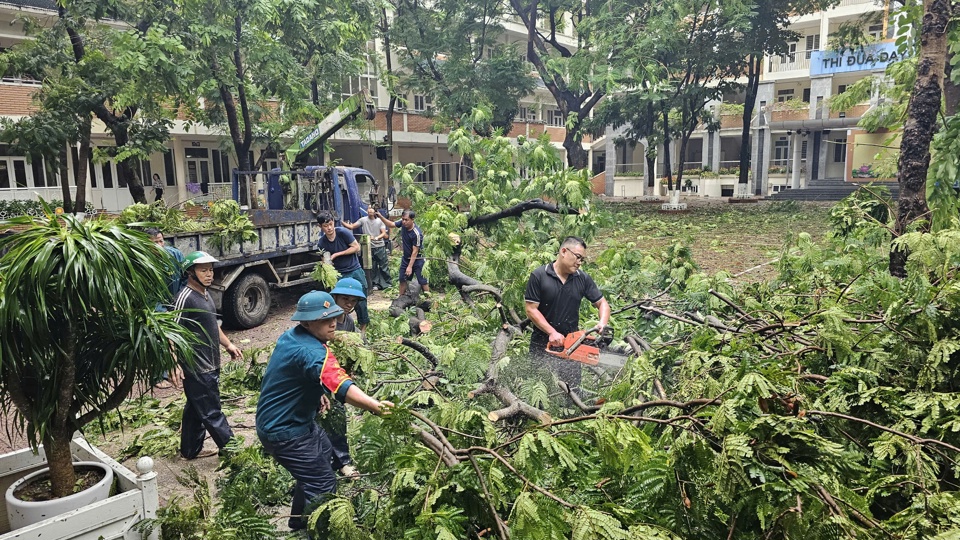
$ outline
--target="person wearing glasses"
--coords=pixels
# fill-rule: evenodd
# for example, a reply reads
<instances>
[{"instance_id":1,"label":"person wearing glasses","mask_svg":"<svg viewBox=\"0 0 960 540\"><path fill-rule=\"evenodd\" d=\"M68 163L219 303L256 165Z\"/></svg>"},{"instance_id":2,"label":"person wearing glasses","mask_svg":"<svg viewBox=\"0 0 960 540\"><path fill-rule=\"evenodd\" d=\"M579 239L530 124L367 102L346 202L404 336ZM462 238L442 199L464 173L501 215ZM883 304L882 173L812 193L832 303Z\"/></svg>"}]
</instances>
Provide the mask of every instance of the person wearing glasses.
<instances>
[{"instance_id":1,"label":"person wearing glasses","mask_svg":"<svg viewBox=\"0 0 960 540\"><path fill-rule=\"evenodd\" d=\"M524 297L526 316L535 324L530 343L530 355L533 360L545 363L550 370L574 392L580 395L581 372L579 363L556 358L544 352L547 346L562 346L565 335L579 329L579 316L581 301L585 298L599 310L599 332L608 324L611 312L609 304L591 277L579 268L586 260L587 246L583 239L569 235L562 242L555 261L539 267L533 271L527 283Z\"/></svg>"}]
</instances>

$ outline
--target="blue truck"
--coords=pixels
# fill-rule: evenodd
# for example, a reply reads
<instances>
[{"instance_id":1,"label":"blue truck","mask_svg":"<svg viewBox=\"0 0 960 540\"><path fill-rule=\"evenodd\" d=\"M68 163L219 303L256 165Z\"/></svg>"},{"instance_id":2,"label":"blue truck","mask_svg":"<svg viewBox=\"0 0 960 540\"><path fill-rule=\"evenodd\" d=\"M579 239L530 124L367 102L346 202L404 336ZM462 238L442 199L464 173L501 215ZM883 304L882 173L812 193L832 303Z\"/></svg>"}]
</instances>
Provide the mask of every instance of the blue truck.
<instances>
[{"instance_id":1,"label":"blue truck","mask_svg":"<svg viewBox=\"0 0 960 540\"><path fill-rule=\"evenodd\" d=\"M310 274L321 259L317 246L321 233L316 217L319 212L331 212L338 223L345 217L353 221L364 215L368 204L380 206L381 196L378 182L372 173L362 168L335 166L302 166L301 157L318 147L351 119L364 112L368 121L373 119L376 111L363 94L357 94L346 101L285 153L290 170L275 169L269 172L233 171L233 199L241 202L241 192L248 190L252 178L265 176L264 183L266 208L246 210L257 229L257 240L219 249L213 241L214 231L173 234L167 237L170 243L185 253L200 250L209 252L220 261L214 265L215 279L210 289L211 295L226 324L234 328L250 328L260 325L267 317L271 301L271 290L313 282ZM369 244L363 244L365 260L369 262Z\"/></svg>"}]
</instances>

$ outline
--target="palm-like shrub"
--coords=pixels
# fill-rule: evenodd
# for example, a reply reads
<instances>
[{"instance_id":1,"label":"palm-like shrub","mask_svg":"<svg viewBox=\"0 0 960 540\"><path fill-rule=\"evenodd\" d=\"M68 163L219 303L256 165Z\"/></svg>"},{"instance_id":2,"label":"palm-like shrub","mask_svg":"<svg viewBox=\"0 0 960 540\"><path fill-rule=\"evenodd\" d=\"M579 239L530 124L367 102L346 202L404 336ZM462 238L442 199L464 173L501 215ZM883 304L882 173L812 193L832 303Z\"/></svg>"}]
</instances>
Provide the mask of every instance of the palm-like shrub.
<instances>
[{"instance_id":1,"label":"palm-like shrub","mask_svg":"<svg viewBox=\"0 0 960 540\"><path fill-rule=\"evenodd\" d=\"M165 281L170 262L165 253L149 242L144 234L111 221L92 220L80 221L67 215L57 218L46 204L44 218L23 216L1 223L0 228L25 225L27 229L0 239L0 381L0 410L23 431L34 450L42 442L48 459L53 495L60 498L73 492L75 478L71 460L70 441L74 432L121 404L136 385L149 383L175 364L175 358L191 358L192 336L175 321L175 314L154 311L159 301L167 295Z\"/></svg>"}]
</instances>

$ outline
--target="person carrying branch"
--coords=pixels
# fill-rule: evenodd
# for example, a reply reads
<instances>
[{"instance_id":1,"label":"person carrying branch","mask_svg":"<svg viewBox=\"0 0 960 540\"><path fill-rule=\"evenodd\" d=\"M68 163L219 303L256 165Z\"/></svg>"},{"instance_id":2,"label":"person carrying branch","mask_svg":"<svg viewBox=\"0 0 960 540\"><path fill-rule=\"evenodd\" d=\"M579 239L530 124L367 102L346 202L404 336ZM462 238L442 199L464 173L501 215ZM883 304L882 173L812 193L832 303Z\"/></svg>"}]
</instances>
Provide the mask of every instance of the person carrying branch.
<instances>
[{"instance_id":1,"label":"person carrying branch","mask_svg":"<svg viewBox=\"0 0 960 540\"><path fill-rule=\"evenodd\" d=\"M361 285L366 296L367 286L366 275L360 263L358 255L361 246L349 229L336 226L332 215L328 213L321 213L317 218L320 225L322 234L318 243L319 249L330 253L332 264L342 277L348 277L356 279ZM357 321L361 334L364 334L366 327L370 321L366 298L356 305Z\"/></svg>"},{"instance_id":2,"label":"person carrying branch","mask_svg":"<svg viewBox=\"0 0 960 540\"><path fill-rule=\"evenodd\" d=\"M533 271L527 282L524 298L526 315L534 325L529 351L532 359L544 363L559 379L567 384L571 391L580 395L581 371L579 363L554 357L545 352L547 345L554 347L562 346L566 335L579 329L579 315L581 302L584 297L599 310L599 332L609 323L611 313L610 306L591 277L580 269L586 258L587 245L580 237L568 236L563 241L555 261L539 267Z\"/></svg>"},{"instance_id":3,"label":"person carrying branch","mask_svg":"<svg viewBox=\"0 0 960 540\"><path fill-rule=\"evenodd\" d=\"M393 402L372 398L355 385L326 345L334 337L338 320L344 311L327 292L311 291L300 298L292 320L300 323L280 336L265 370L256 412L256 430L265 452L274 457L295 479L296 483L288 526L294 530L304 530L310 509L322 503L327 496L335 492L337 480L331 464L331 444L328 436L315 420L316 413L329 407L328 392L339 402L350 404L378 415L389 414Z\"/></svg>"},{"instance_id":4,"label":"person carrying branch","mask_svg":"<svg viewBox=\"0 0 960 540\"><path fill-rule=\"evenodd\" d=\"M423 244L423 232L415 223L416 214L413 210L407 209L402 212L401 220L395 222L390 220L379 213L377 215L388 229L401 228L402 256L399 271L399 296L403 296L407 289L407 282L415 276L424 293L430 293L428 281L422 274L423 267L425 261L422 256Z\"/></svg>"}]
</instances>

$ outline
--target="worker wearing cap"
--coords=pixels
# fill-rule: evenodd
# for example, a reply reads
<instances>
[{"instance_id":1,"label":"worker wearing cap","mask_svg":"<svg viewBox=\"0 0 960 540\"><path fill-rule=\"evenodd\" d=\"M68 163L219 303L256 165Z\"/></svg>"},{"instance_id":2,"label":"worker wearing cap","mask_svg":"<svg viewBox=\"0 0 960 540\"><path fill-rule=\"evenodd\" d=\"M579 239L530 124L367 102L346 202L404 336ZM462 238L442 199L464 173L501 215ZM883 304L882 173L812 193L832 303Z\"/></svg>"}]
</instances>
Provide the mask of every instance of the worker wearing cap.
<instances>
[{"instance_id":1,"label":"worker wearing cap","mask_svg":"<svg viewBox=\"0 0 960 540\"><path fill-rule=\"evenodd\" d=\"M366 298L361 284L356 279L344 277L337 282L335 288L330 293L337 305L345 312L337 318L336 331L357 332L356 326L350 315L354 310L358 302ZM346 414L334 414L334 419L343 420L326 431L332 445L332 465L334 469L339 471L344 477L353 479L359 477L359 472L353 464L346 435ZM332 406L343 408L336 401Z\"/></svg>"},{"instance_id":2,"label":"worker wearing cap","mask_svg":"<svg viewBox=\"0 0 960 540\"><path fill-rule=\"evenodd\" d=\"M224 347L233 359L240 359L241 352L220 329L216 317L216 307L207 290L214 280L213 264L218 260L203 251L195 251L185 257L184 268L188 281L175 298L173 309L178 310L177 320L196 335L200 340L194 347L194 357L191 365L181 363L172 376L175 385L182 381L185 395L187 399L181 421L181 437L180 454L185 460L216 455L214 451L203 452L203 446L207 431L221 451L233 435L233 433L221 408L219 385L220 363L220 345Z\"/></svg>"},{"instance_id":3,"label":"worker wearing cap","mask_svg":"<svg viewBox=\"0 0 960 540\"><path fill-rule=\"evenodd\" d=\"M336 491L336 477L331 465L331 444L327 435L314 419L327 391L338 401L356 406L376 414L386 413L394 404L372 398L355 385L325 344L334 337L338 318L345 313L329 293L312 290L299 299L293 319L300 323L283 334L278 340L263 377L256 415L257 434L266 452L274 457L297 480L288 524L293 530L304 529L307 506L321 503L326 495Z\"/></svg>"}]
</instances>

